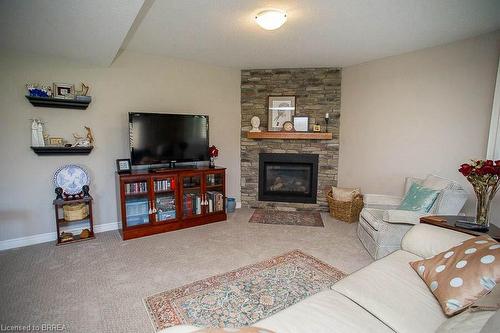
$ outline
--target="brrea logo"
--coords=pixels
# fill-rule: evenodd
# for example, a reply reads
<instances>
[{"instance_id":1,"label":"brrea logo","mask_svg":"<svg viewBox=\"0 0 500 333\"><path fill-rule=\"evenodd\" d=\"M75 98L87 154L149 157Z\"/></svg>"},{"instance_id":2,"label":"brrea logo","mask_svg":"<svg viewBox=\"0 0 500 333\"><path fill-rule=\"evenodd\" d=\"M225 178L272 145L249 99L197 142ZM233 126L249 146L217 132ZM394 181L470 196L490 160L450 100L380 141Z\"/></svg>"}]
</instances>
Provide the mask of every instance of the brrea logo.
<instances>
[{"instance_id":1,"label":"brrea logo","mask_svg":"<svg viewBox=\"0 0 500 333\"><path fill-rule=\"evenodd\" d=\"M0 332L46 332L65 331L67 327L65 324L59 324L44 323L40 324L18 325L8 325L0 324Z\"/></svg>"}]
</instances>

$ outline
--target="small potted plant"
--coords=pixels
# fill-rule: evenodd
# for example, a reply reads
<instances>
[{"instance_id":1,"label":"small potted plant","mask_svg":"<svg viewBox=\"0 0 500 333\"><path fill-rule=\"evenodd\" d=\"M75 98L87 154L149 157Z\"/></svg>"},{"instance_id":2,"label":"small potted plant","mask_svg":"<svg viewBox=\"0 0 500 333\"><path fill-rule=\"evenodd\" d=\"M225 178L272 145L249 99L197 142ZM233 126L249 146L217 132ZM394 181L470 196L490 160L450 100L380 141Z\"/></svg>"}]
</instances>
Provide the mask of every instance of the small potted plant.
<instances>
[{"instance_id":1,"label":"small potted plant","mask_svg":"<svg viewBox=\"0 0 500 333\"><path fill-rule=\"evenodd\" d=\"M212 145L213 146L209 147L209 152L208 150L210 160L209 163L209 168L215 168L215 158L219 156L218 155L219 152L216 146Z\"/></svg>"},{"instance_id":2,"label":"small potted plant","mask_svg":"<svg viewBox=\"0 0 500 333\"><path fill-rule=\"evenodd\" d=\"M476 216L476 223L485 227L489 227L489 210L491 202L499 188L500 180L500 159L494 162L491 160L480 160L474 161L468 164L462 164L459 170L467 179L471 184L477 197Z\"/></svg>"}]
</instances>

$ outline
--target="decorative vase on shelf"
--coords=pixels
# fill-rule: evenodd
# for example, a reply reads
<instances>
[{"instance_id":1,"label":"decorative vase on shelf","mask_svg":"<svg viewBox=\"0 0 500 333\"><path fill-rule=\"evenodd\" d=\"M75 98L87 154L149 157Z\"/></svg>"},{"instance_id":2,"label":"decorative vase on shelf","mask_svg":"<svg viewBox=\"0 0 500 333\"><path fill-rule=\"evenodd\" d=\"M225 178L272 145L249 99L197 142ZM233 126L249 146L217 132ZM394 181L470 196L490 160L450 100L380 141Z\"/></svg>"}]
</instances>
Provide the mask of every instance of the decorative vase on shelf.
<instances>
[{"instance_id":1,"label":"decorative vase on shelf","mask_svg":"<svg viewBox=\"0 0 500 333\"><path fill-rule=\"evenodd\" d=\"M211 145L213 146L209 147L209 151L208 151L210 159L209 160L209 168L215 168L215 159L218 155L218 149L215 147L217 146Z\"/></svg>"},{"instance_id":2,"label":"decorative vase on shelf","mask_svg":"<svg viewBox=\"0 0 500 333\"><path fill-rule=\"evenodd\" d=\"M500 160L495 161L489 160L484 161L479 160L477 161L473 161L469 164L462 164L459 170L467 179L471 184L474 190L477 199L476 214L476 223L485 227L489 227L489 210L491 202L499 188L500 180Z\"/></svg>"}]
</instances>

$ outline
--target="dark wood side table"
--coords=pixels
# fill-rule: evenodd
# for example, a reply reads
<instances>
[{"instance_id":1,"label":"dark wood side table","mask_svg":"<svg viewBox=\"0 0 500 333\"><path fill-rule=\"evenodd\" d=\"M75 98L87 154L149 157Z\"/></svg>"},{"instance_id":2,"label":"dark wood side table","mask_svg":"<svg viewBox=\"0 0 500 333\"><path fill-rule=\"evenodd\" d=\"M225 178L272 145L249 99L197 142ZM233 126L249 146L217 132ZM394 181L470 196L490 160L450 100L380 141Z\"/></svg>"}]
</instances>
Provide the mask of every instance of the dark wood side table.
<instances>
[{"instance_id":1,"label":"dark wood side table","mask_svg":"<svg viewBox=\"0 0 500 333\"><path fill-rule=\"evenodd\" d=\"M466 229L455 226L455 222L458 220L474 222L474 217L440 215L438 216L428 216L420 218L421 223L429 224L440 227L476 236L487 234L495 240L500 241L500 228L492 224L490 224L488 232L480 232Z\"/></svg>"}]
</instances>

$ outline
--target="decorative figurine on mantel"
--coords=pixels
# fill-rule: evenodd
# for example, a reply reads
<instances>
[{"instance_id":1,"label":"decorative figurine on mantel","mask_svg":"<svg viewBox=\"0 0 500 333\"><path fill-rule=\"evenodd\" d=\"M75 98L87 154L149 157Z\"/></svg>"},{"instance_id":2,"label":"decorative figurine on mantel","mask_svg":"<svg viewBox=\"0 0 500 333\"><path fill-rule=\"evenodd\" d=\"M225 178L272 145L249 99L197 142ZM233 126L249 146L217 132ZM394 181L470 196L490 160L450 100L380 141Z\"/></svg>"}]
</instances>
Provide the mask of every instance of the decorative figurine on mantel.
<instances>
[{"instance_id":1,"label":"decorative figurine on mantel","mask_svg":"<svg viewBox=\"0 0 500 333\"><path fill-rule=\"evenodd\" d=\"M256 116L253 116L251 119L252 130L251 128L250 132L261 132L260 127L259 129L260 123L260 118Z\"/></svg>"}]
</instances>

